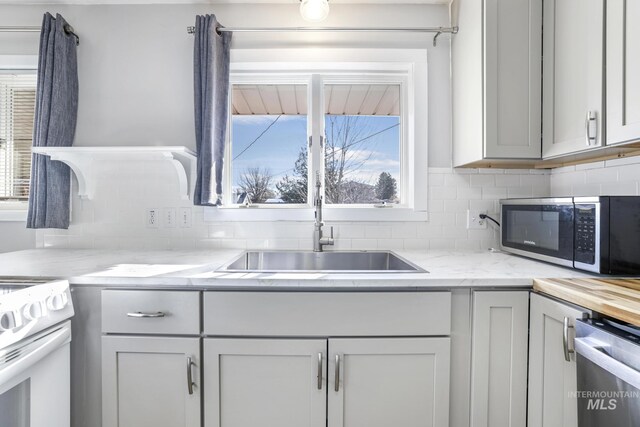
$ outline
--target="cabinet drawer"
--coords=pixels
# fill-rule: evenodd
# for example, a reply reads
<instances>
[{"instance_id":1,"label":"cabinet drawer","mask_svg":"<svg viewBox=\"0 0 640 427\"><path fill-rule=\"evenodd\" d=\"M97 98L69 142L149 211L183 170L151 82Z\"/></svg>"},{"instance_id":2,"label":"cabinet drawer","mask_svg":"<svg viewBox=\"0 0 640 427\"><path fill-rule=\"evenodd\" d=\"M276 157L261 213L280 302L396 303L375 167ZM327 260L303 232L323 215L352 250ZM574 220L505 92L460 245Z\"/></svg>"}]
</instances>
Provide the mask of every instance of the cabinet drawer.
<instances>
[{"instance_id":1,"label":"cabinet drawer","mask_svg":"<svg viewBox=\"0 0 640 427\"><path fill-rule=\"evenodd\" d=\"M106 333L119 333L160 334L168 335L177 334L200 334L200 293L191 291L144 291L122 290L102 290L102 331Z\"/></svg>"},{"instance_id":2,"label":"cabinet drawer","mask_svg":"<svg viewBox=\"0 0 640 427\"><path fill-rule=\"evenodd\" d=\"M437 335L445 336L450 334L451 302L451 292L260 292L204 292L204 331L206 335L257 336L420 336Z\"/></svg>"}]
</instances>

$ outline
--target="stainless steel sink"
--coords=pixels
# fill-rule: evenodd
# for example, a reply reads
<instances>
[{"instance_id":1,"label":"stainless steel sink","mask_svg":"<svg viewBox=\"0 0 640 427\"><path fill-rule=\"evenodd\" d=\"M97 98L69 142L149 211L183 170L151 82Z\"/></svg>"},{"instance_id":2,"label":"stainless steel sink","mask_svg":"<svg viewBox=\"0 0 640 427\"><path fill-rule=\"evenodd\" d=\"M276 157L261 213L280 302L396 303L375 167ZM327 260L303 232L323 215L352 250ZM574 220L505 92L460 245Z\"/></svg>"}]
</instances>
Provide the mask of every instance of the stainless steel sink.
<instances>
[{"instance_id":1,"label":"stainless steel sink","mask_svg":"<svg viewBox=\"0 0 640 427\"><path fill-rule=\"evenodd\" d=\"M407 272L422 273L426 271L395 254L387 251L316 252L294 251L247 251L217 271L236 272L310 272L361 273L365 272L388 273L403 273Z\"/></svg>"}]
</instances>

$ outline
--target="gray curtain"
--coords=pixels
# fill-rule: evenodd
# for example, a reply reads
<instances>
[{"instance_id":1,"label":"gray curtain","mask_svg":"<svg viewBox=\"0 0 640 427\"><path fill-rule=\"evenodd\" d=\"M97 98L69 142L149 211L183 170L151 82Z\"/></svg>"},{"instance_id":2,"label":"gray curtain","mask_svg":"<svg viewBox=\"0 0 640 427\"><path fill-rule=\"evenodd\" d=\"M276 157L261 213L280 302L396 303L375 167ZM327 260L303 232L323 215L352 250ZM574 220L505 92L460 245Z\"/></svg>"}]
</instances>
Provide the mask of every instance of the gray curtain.
<instances>
[{"instance_id":1,"label":"gray curtain","mask_svg":"<svg viewBox=\"0 0 640 427\"><path fill-rule=\"evenodd\" d=\"M222 187L223 165L228 116L229 75L230 49L232 34L228 32L217 33L217 29L220 25L214 15L196 16L194 54L194 80L195 126L197 157L197 178L195 188L194 205L221 205Z\"/></svg>"},{"instance_id":2,"label":"gray curtain","mask_svg":"<svg viewBox=\"0 0 640 427\"><path fill-rule=\"evenodd\" d=\"M33 147L48 147L71 146L74 138L78 105L78 83L76 45L76 40L74 36L66 33L64 28L67 23L59 14L55 18L47 12L43 19L40 41L33 140ZM62 162L50 160L46 155L33 154L27 224L27 228L68 228L70 219L70 168Z\"/></svg>"}]
</instances>

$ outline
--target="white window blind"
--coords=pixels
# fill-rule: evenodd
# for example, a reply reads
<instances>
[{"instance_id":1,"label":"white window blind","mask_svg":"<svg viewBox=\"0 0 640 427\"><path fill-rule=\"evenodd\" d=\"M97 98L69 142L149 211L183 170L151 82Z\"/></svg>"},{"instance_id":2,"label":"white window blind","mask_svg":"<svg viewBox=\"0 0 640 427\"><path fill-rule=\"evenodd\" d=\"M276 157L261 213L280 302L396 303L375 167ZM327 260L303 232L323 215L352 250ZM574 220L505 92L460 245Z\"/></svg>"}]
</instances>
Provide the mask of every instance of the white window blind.
<instances>
[{"instance_id":1,"label":"white window blind","mask_svg":"<svg viewBox=\"0 0 640 427\"><path fill-rule=\"evenodd\" d=\"M23 201L28 199L30 182L31 156L36 89L36 74L0 74L0 201Z\"/></svg>"}]
</instances>

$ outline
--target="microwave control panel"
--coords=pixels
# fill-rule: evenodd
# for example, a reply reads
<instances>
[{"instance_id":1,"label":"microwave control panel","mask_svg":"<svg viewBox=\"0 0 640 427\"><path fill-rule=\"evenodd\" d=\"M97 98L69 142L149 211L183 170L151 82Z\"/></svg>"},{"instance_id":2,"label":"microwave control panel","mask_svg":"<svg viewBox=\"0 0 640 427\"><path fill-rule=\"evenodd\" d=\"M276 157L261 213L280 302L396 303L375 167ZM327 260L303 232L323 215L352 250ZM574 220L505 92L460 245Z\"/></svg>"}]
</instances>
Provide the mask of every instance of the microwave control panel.
<instances>
[{"instance_id":1,"label":"microwave control panel","mask_svg":"<svg viewBox=\"0 0 640 427\"><path fill-rule=\"evenodd\" d=\"M574 229L575 231L574 249L575 247L574 261L591 265L595 264L596 244L596 206L592 204L579 205L575 204L575 225Z\"/></svg>"}]
</instances>

